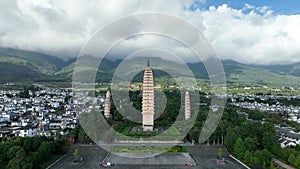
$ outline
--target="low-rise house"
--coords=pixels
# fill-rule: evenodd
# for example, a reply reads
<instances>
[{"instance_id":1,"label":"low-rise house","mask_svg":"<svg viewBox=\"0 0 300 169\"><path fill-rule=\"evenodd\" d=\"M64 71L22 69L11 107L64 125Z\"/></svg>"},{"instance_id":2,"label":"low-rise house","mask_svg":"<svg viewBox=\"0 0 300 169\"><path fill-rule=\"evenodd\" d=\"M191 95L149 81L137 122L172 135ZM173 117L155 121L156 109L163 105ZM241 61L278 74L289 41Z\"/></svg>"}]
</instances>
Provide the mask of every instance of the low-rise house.
<instances>
[{"instance_id":1,"label":"low-rise house","mask_svg":"<svg viewBox=\"0 0 300 169\"><path fill-rule=\"evenodd\" d=\"M296 146L297 144L295 142L287 140L285 140L279 144L282 146L280 147L284 148L290 146Z\"/></svg>"},{"instance_id":2,"label":"low-rise house","mask_svg":"<svg viewBox=\"0 0 300 169\"><path fill-rule=\"evenodd\" d=\"M5 128L0 128L0 137L3 138L7 138L11 137L12 133L12 131L7 127L3 127Z\"/></svg>"},{"instance_id":3,"label":"low-rise house","mask_svg":"<svg viewBox=\"0 0 300 169\"><path fill-rule=\"evenodd\" d=\"M21 126L22 123L21 120L17 120L15 121L11 121L11 126Z\"/></svg>"},{"instance_id":4,"label":"low-rise house","mask_svg":"<svg viewBox=\"0 0 300 169\"><path fill-rule=\"evenodd\" d=\"M276 132L276 134L280 143L281 147L284 148L288 146L293 146L300 145L300 133L297 133L293 131L294 130L290 128L276 127L275 126Z\"/></svg>"},{"instance_id":5,"label":"low-rise house","mask_svg":"<svg viewBox=\"0 0 300 169\"><path fill-rule=\"evenodd\" d=\"M60 121L50 121L49 125L49 129L61 129L62 122Z\"/></svg>"},{"instance_id":6,"label":"low-rise house","mask_svg":"<svg viewBox=\"0 0 300 169\"><path fill-rule=\"evenodd\" d=\"M19 132L19 136L22 137L33 137L37 135L37 128L29 127L24 127L20 129Z\"/></svg>"}]
</instances>

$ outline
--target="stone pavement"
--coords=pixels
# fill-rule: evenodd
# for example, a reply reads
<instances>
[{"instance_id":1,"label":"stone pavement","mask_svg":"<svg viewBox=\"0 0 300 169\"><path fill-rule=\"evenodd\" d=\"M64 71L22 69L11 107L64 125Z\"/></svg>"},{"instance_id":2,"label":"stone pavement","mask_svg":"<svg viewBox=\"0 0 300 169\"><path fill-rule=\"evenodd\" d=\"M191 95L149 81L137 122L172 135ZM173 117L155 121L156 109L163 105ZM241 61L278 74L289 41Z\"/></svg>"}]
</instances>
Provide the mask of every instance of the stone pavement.
<instances>
[{"instance_id":1,"label":"stone pavement","mask_svg":"<svg viewBox=\"0 0 300 169\"><path fill-rule=\"evenodd\" d=\"M154 156L150 156L149 158L147 153L137 153L118 153L118 155L112 153L103 161L111 161L119 165L127 164L138 165L142 164L145 165L180 165L189 164L196 165L196 163L191 156L187 153L165 153ZM146 158L136 158L139 157L144 157L142 156L147 156ZM131 157L133 156L135 158L128 158L126 157Z\"/></svg>"},{"instance_id":2,"label":"stone pavement","mask_svg":"<svg viewBox=\"0 0 300 169\"><path fill-rule=\"evenodd\" d=\"M184 169L188 168L195 169L242 169L246 168L230 157L227 151L224 146L203 145L187 146L187 150L189 155L185 154L179 155L176 152L172 157L172 153L168 153L162 156L155 156L154 158L158 163L149 162L143 161L146 163L140 165L141 161L138 162L136 158L132 159L121 158L114 155L110 156L111 155L107 156L108 153L104 150L96 145L72 145L66 157L64 158L51 168L52 169L103 169L107 167L101 166L101 162L107 157L107 159L113 157L115 158L110 159L116 164L115 169ZM73 163L74 158L73 153L75 148L79 148L79 154L83 159L83 161L79 163ZM223 149L223 156L225 159L225 163L221 164L217 163L218 155L218 151L219 147ZM189 162L197 165L191 166L185 166L184 163ZM170 161L175 162L170 165ZM193 161L196 163L191 162Z\"/></svg>"}]
</instances>

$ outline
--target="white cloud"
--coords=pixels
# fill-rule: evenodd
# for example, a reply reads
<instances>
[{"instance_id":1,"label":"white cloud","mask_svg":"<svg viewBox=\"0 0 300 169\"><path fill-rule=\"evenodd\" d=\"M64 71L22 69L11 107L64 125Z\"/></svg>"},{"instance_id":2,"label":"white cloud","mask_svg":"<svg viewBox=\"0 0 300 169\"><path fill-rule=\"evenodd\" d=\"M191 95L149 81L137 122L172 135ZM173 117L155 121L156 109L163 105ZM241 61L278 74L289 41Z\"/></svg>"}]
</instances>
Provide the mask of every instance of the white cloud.
<instances>
[{"instance_id":1,"label":"white cloud","mask_svg":"<svg viewBox=\"0 0 300 169\"><path fill-rule=\"evenodd\" d=\"M0 46L9 47L16 47L24 49L41 51L62 56L77 56L80 49L94 32L111 21L120 17L134 13L147 12L161 12L175 15L184 18L199 28L209 40L219 55L224 59L232 59L246 63L256 63L263 64L300 62L300 29L300 15L275 15L270 7L256 7L246 3L243 9L234 9L225 4L217 7L210 7L209 10L203 10L187 11L188 7L196 2L196 0L129 0L125 1L121 0L112 0L108 1L100 0L93 0L89 1L83 0L62 0L58 1L54 0L5 0L0 2ZM154 42L155 38L148 38L139 46L149 43L163 46L164 44L158 42ZM179 52L183 48L178 48Z\"/></svg>"},{"instance_id":2,"label":"white cloud","mask_svg":"<svg viewBox=\"0 0 300 169\"><path fill-rule=\"evenodd\" d=\"M205 26L204 34L210 39L217 52L225 59L233 59L241 62L262 64L281 63L286 63L296 61L300 61L300 50L297 44L300 44L300 31L294 28L300 27L300 15L293 15L289 16L283 15L272 15L266 16L269 12L267 7L260 8L260 11L254 10L246 14L241 10L232 9L226 5L222 5L214 10L199 12L199 16L203 18L203 22ZM265 13L262 15L257 13Z\"/></svg>"},{"instance_id":3,"label":"white cloud","mask_svg":"<svg viewBox=\"0 0 300 169\"><path fill-rule=\"evenodd\" d=\"M254 9L256 7L250 4L246 3L243 9L244 10L250 9Z\"/></svg>"}]
</instances>

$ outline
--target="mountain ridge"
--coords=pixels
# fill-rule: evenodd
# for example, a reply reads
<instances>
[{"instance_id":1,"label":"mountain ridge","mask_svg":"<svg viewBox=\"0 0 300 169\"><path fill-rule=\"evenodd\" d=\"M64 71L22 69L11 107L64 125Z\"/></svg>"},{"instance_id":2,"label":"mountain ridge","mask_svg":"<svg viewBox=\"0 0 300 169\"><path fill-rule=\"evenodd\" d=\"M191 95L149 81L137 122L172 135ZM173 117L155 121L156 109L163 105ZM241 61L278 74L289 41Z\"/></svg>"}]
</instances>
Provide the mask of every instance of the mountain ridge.
<instances>
[{"instance_id":1,"label":"mountain ridge","mask_svg":"<svg viewBox=\"0 0 300 169\"><path fill-rule=\"evenodd\" d=\"M0 48L0 72L1 70L0 82L4 83L8 82L37 81L65 81L70 82L72 78L73 70L76 60L76 58L71 58L70 60L66 61L56 56L53 56L38 52L24 50L11 48ZM223 65L228 84L244 84L275 85L286 86L290 85L297 86L300 84L300 63L295 63L287 65L264 65L246 64L231 60L222 60ZM98 75L97 81L109 81L111 78L115 70L122 61L123 60L112 60L104 58L101 63ZM188 66L192 71L197 79L210 79L203 63L199 62L200 63L187 63ZM100 76L106 76L103 78ZM160 74L165 74L161 72Z\"/></svg>"}]
</instances>

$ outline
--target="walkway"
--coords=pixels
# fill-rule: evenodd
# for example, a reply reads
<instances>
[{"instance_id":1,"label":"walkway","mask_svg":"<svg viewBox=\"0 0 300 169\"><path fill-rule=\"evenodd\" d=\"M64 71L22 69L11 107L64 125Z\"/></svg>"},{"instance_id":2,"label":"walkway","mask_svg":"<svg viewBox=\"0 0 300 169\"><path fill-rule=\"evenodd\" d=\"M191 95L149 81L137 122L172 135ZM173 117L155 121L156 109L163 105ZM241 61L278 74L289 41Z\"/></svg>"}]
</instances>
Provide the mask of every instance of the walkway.
<instances>
[{"instance_id":1,"label":"walkway","mask_svg":"<svg viewBox=\"0 0 300 169\"><path fill-rule=\"evenodd\" d=\"M272 161L278 165L286 169L296 169L282 162L277 159L273 158Z\"/></svg>"}]
</instances>

